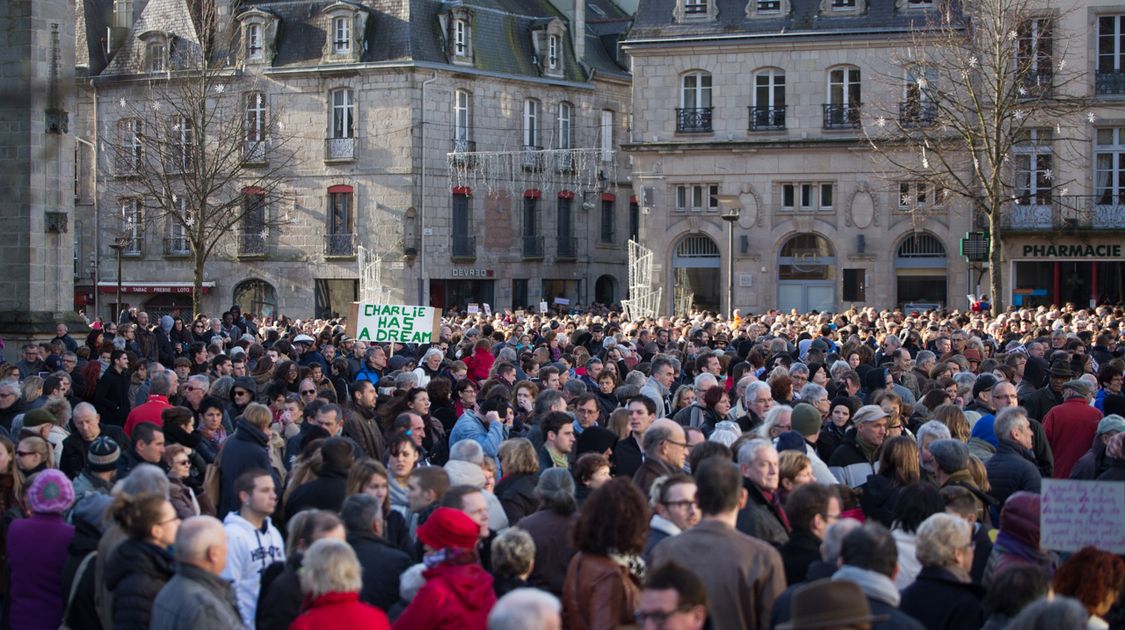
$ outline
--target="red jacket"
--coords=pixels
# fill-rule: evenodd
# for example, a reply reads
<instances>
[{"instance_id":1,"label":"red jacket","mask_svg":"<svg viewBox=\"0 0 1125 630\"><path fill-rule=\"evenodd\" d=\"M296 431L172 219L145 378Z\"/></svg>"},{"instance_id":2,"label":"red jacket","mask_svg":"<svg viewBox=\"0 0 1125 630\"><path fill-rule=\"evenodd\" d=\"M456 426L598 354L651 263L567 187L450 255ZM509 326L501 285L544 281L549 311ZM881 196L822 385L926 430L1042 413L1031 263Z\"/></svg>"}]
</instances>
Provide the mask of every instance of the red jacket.
<instances>
[{"instance_id":1,"label":"red jacket","mask_svg":"<svg viewBox=\"0 0 1125 630\"><path fill-rule=\"evenodd\" d=\"M359 601L359 593L331 593L323 595L311 601L304 612L295 619L290 626L290 630L318 630L326 628L362 628L366 630L390 630L390 625L387 617L380 609Z\"/></svg>"},{"instance_id":2,"label":"red jacket","mask_svg":"<svg viewBox=\"0 0 1125 630\"><path fill-rule=\"evenodd\" d=\"M1095 436L1098 424L1102 417L1102 412L1090 405L1082 398L1072 398L1052 408L1043 419L1043 427L1054 458L1054 466L1053 477L1060 479L1068 479L1071 470L1080 458L1089 450Z\"/></svg>"},{"instance_id":3,"label":"red jacket","mask_svg":"<svg viewBox=\"0 0 1125 630\"><path fill-rule=\"evenodd\" d=\"M483 630L487 629L487 617L496 601L492 578L479 563L462 565L440 565L423 572L426 582L394 624L395 630L423 630L432 629Z\"/></svg>"},{"instance_id":4,"label":"red jacket","mask_svg":"<svg viewBox=\"0 0 1125 630\"><path fill-rule=\"evenodd\" d=\"M133 429L140 423L152 423L159 427L163 427L162 422L161 414L163 410L172 406L167 397L159 395L150 395L145 403L137 406L128 414L124 428L125 434L131 438Z\"/></svg>"},{"instance_id":5,"label":"red jacket","mask_svg":"<svg viewBox=\"0 0 1125 630\"><path fill-rule=\"evenodd\" d=\"M495 358L487 348L482 348L475 351L472 355L464 360L468 369L468 377L478 383L488 379L490 371L493 365Z\"/></svg>"}]
</instances>

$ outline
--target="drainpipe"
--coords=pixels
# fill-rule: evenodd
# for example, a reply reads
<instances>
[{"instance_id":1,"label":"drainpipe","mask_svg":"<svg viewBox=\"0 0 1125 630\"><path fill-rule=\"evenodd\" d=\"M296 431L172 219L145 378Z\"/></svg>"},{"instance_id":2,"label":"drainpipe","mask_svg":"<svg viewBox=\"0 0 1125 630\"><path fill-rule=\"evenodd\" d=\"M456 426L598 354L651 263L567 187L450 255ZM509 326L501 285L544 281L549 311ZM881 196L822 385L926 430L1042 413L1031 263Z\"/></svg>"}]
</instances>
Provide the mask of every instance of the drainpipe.
<instances>
[{"instance_id":1,"label":"drainpipe","mask_svg":"<svg viewBox=\"0 0 1125 630\"><path fill-rule=\"evenodd\" d=\"M99 180L99 146L100 136L98 128L98 97L96 85L91 77L90 84L92 95L93 127L93 143L89 142L75 136L79 141L90 146L92 150L92 169L93 185L91 193L93 200L94 230L93 289L94 301L92 314L87 310L87 317L91 320L99 315L100 301L99 289L100 275L100 237L101 233L100 216L100 204L98 184Z\"/></svg>"},{"instance_id":2,"label":"drainpipe","mask_svg":"<svg viewBox=\"0 0 1125 630\"><path fill-rule=\"evenodd\" d=\"M426 163L426 114L427 110L426 89L429 84L437 80L436 71L432 71L429 79L423 81L421 87L421 161L419 219L419 250L418 254L419 262L418 299L418 306L428 306L428 302L425 298L426 280L425 269L426 253L425 249L426 237L425 233L427 168Z\"/></svg>"}]
</instances>

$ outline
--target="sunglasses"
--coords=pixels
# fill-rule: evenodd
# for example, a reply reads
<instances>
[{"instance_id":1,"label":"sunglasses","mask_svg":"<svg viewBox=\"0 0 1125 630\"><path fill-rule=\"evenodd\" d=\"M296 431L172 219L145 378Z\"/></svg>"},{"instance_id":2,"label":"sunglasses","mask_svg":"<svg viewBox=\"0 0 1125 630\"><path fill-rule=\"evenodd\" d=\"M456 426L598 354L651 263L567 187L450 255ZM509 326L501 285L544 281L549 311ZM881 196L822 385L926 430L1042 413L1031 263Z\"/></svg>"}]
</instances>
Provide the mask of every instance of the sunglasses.
<instances>
[{"instance_id":1,"label":"sunglasses","mask_svg":"<svg viewBox=\"0 0 1125 630\"><path fill-rule=\"evenodd\" d=\"M250 392L242 391L234 391L231 395L238 396L248 396Z\"/></svg>"},{"instance_id":2,"label":"sunglasses","mask_svg":"<svg viewBox=\"0 0 1125 630\"><path fill-rule=\"evenodd\" d=\"M25 457L33 455L39 455L39 453L37 452L32 452L18 451L18 449L15 453L16 456L21 457Z\"/></svg>"},{"instance_id":3,"label":"sunglasses","mask_svg":"<svg viewBox=\"0 0 1125 630\"><path fill-rule=\"evenodd\" d=\"M316 394L316 390L303 390L300 392L303 396L304 395Z\"/></svg>"}]
</instances>

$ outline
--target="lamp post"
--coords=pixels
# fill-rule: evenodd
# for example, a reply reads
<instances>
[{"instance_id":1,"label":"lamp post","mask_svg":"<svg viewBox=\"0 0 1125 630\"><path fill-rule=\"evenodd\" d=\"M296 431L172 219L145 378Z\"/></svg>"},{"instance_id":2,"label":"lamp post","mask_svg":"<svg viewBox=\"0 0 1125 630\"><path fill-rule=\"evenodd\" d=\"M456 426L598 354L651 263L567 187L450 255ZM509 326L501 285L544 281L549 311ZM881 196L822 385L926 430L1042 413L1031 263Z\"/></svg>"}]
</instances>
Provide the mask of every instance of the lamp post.
<instances>
[{"instance_id":1,"label":"lamp post","mask_svg":"<svg viewBox=\"0 0 1125 630\"><path fill-rule=\"evenodd\" d=\"M122 286L122 254L129 241L126 237L118 237L109 247L114 251L116 256L117 272L116 301L116 305L117 313L114 314L113 321L117 322L120 318Z\"/></svg>"},{"instance_id":2,"label":"lamp post","mask_svg":"<svg viewBox=\"0 0 1125 630\"><path fill-rule=\"evenodd\" d=\"M741 211L739 195L714 195L723 212L721 218L728 223L728 268L727 291L727 311L733 317L734 307L734 274L735 266L734 262L735 252L734 226L740 216Z\"/></svg>"}]
</instances>

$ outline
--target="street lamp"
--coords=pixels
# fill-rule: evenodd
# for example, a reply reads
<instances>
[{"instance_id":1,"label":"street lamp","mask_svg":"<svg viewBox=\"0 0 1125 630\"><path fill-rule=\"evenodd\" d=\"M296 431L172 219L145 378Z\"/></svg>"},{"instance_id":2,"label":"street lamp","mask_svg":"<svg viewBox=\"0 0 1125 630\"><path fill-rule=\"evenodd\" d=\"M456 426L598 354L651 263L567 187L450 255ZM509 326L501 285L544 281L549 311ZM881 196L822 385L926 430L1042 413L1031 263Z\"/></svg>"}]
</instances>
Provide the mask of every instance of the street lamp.
<instances>
[{"instance_id":1,"label":"street lamp","mask_svg":"<svg viewBox=\"0 0 1125 630\"><path fill-rule=\"evenodd\" d=\"M122 254L129 242L128 237L117 237L110 247L116 254L117 271L116 302L117 312L112 320L117 321L120 319L122 287Z\"/></svg>"},{"instance_id":2,"label":"street lamp","mask_svg":"<svg viewBox=\"0 0 1125 630\"><path fill-rule=\"evenodd\" d=\"M727 222L729 239L728 248L728 274L727 291L728 313L733 317L734 305L734 271L735 267L734 260L735 256L734 245L734 226L740 216L740 195L713 195L723 212L721 218Z\"/></svg>"}]
</instances>

